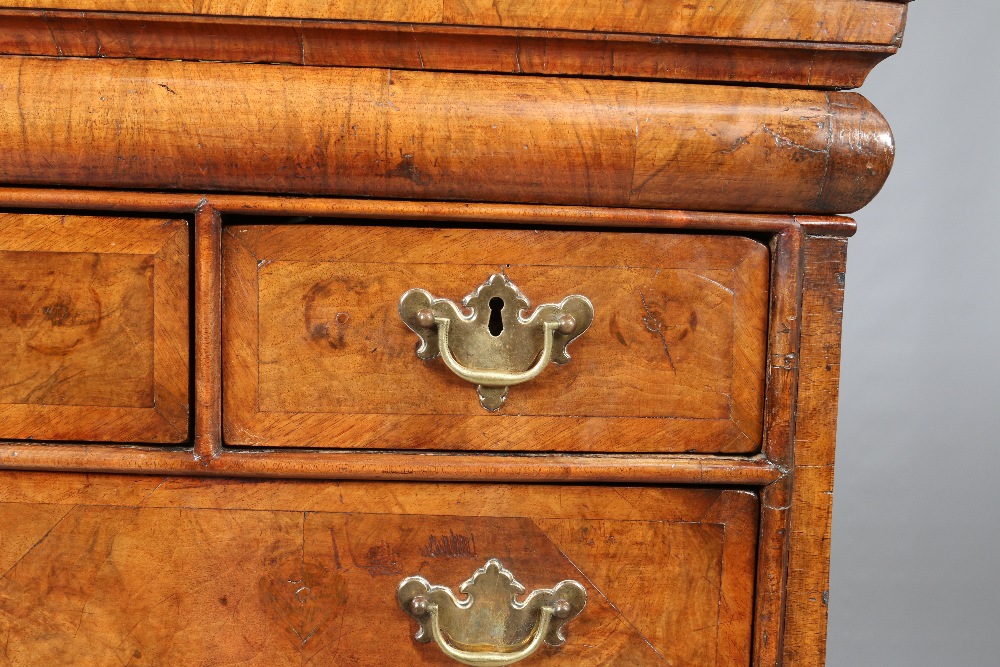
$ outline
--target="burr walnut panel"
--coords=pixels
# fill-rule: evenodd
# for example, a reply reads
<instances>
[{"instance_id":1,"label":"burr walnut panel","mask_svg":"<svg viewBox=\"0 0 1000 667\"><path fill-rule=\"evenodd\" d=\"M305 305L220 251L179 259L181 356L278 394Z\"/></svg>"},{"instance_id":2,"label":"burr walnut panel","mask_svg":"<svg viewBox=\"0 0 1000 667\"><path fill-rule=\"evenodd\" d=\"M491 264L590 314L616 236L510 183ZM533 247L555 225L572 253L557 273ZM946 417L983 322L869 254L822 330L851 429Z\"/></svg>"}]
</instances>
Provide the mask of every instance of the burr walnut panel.
<instances>
[{"instance_id":1,"label":"burr walnut panel","mask_svg":"<svg viewBox=\"0 0 1000 667\"><path fill-rule=\"evenodd\" d=\"M224 438L229 445L354 448L682 452L751 452L760 447L765 357L769 254L765 245L744 237L672 234L401 228L323 225L234 225L224 233ZM589 330L570 344L570 363L550 366L536 379L512 388L502 409L491 415L480 406L474 388L448 371L440 359L424 362L415 355L417 339L396 313L401 294L416 286L457 302L501 269L536 306L579 293L592 300L597 314Z\"/></svg>"},{"instance_id":2,"label":"burr walnut panel","mask_svg":"<svg viewBox=\"0 0 1000 667\"><path fill-rule=\"evenodd\" d=\"M0 345L5 362L0 367L0 437L11 439L94 440L177 442L187 439L188 280L187 225L183 220L124 219L74 216L0 214L0 257L5 269L0 276Z\"/></svg>"},{"instance_id":3,"label":"burr walnut panel","mask_svg":"<svg viewBox=\"0 0 1000 667\"><path fill-rule=\"evenodd\" d=\"M665 488L245 481L11 473L0 478L0 521L21 538L0 542L0 626L4 632L4 656L16 665L219 665L450 665L435 646L414 641L415 625L396 603L396 586L411 574L455 588L489 558L498 558L530 591L572 578L587 587L588 605L567 627L564 646L542 648L534 660L546 665L584 667L603 665L749 665L758 502L755 494L744 491Z\"/></svg>"}]
</instances>

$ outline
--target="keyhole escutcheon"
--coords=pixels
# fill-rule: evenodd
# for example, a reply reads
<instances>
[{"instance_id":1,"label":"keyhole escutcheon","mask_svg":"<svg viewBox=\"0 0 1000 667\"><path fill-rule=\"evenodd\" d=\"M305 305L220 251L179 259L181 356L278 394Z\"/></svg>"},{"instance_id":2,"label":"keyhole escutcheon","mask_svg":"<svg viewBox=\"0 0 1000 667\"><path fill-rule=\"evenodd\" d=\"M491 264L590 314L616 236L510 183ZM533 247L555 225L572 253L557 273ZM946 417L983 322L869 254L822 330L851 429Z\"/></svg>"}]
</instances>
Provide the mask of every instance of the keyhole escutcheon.
<instances>
[{"instance_id":1,"label":"keyhole escutcheon","mask_svg":"<svg viewBox=\"0 0 1000 667\"><path fill-rule=\"evenodd\" d=\"M502 317L502 311L504 307L504 302L502 298L498 297L494 297L489 300L490 315L488 323L488 329L491 335L495 337L500 336L504 327Z\"/></svg>"}]
</instances>

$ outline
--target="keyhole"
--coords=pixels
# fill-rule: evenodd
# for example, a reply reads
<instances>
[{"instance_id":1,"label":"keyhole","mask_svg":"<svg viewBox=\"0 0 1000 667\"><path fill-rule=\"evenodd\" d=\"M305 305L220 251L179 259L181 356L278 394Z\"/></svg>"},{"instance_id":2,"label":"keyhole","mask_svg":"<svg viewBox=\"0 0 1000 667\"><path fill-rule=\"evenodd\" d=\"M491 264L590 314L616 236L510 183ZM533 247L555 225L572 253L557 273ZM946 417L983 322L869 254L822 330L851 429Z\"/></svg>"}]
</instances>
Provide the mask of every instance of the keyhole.
<instances>
[{"instance_id":1,"label":"keyhole","mask_svg":"<svg viewBox=\"0 0 1000 667\"><path fill-rule=\"evenodd\" d=\"M491 335L495 337L499 336L503 330L503 323L501 314L504 307L504 302L502 298L498 297L494 297L489 300L490 316L488 324L488 329Z\"/></svg>"}]
</instances>

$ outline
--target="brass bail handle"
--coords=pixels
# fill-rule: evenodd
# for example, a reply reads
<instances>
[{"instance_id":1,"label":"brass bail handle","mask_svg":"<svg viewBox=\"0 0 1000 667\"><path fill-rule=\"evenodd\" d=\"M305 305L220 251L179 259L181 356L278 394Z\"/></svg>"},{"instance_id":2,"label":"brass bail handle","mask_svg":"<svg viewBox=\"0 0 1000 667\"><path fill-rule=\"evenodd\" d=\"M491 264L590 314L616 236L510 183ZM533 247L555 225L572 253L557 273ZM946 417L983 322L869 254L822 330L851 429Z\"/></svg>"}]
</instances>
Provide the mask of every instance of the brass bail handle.
<instances>
[{"instance_id":1,"label":"brass bail handle","mask_svg":"<svg viewBox=\"0 0 1000 667\"><path fill-rule=\"evenodd\" d=\"M594 307L584 295L570 295L557 304L542 304L528 318L523 315L531 307L527 299L502 272L493 275L481 286L463 299L462 304L472 314L464 314L461 308L450 300L436 298L423 289L411 289L402 296L399 306L400 315L405 324L420 337L417 357L427 360L440 356L446 367L462 379L475 384L483 407L491 411L499 409L506 399L509 387L524 383L538 377L550 363L563 364L570 362L567 346L588 329L594 319Z\"/></svg>"},{"instance_id":2,"label":"brass bail handle","mask_svg":"<svg viewBox=\"0 0 1000 667\"><path fill-rule=\"evenodd\" d=\"M515 599L526 590L498 560L491 559L458 588L466 597L462 601L448 588L430 584L425 578L414 576L403 580L398 588L397 599L402 608L420 624L414 639L423 642L434 641L445 655L459 663L476 667L500 667L521 661L535 653L544 644L558 646L565 642L564 625L584 611L587 598L585 589L580 583L570 580L561 582L552 588L532 592L522 604Z\"/></svg>"},{"instance_id":3,"label":"brass bail handle","mask_svg":"<svg viewBox=\"0 0 1000 667\"><path fill-rule=\"evenodd\" d=\"M427 602L426 598L417 597L413 601L410 608L415 611L424 608L430 619L431 635L445 655L460 663L477 667L500 667L513 664L530 656L538 650L544 642L544 637L548 630L554 611L552 607L541 607L539 620L530 643L522 649L508 653L502 652L483 652L467 651L451 646L442 633L440 626L439 612L437 605Z\"/></svg>"}]
</instances>

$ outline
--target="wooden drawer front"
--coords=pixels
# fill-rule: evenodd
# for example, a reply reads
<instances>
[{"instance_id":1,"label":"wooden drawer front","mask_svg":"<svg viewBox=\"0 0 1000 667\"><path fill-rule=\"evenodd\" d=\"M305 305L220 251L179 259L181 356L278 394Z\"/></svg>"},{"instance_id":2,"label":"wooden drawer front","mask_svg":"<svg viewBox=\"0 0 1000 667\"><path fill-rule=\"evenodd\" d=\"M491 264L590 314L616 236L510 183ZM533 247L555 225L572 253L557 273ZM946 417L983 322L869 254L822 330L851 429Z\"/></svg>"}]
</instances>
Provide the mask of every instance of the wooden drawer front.
<instances>
[{"instance_id":1,"label":"wooden drawer front","mask_svg":"<svg viewBox=\"0 0 1000 667\"><path fill-rule=\"evenodd\" d=\"M0 214L0 331L0 438L13 439L176 443L188 438L188 230L186 221L72 216Z\"/></svg>"},{"instance_id":2,"label":"wooden drawer front","mask_svg":"<svg viewBox=\"0 0 1000 667\"><path fill-rule=\"evenodd\" d=\"M768 284L768 250L748 238L704 235L506 230L448 230L342 226L229 226L224 237L224 424L227 444L259 446L679 452L748 452L758 450L761 439ZM402 293L417 287L457 302L501 269L535 305L558 302L575 292L589 297L597 313L591 328L570 345L571 362L562 366L551 364L536 380L512 388L500 412L489 413L480 406L474 386L453 375L438 358L424 363L415 356L417 338L402 322L396 308Z\"/></svg>"},{"instance_id":3,"label":"wooden drawer front","mask_svg":"<svg viewBox=\"0 0 1000 667\"><path fill-rule=\"evenodd\" d=\"M605 665L749 665L758 500L752 492L660 488L293 482L91 477L26 474L5 477L0 488L0 517L17 538L0 542L0 627L5 628L5 654L14 664L165 665L412 665L456 666L434 645L413 640L416 625L396 603L396 587L411 574L455 589L489 558L498 558L530 591L570 579L583 583L589 597L584 611L566 627L567 642L559 648L545 646L525 664L582 667Z\"/></svg>"}]
</instances>

